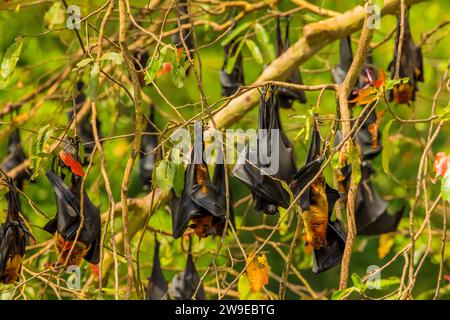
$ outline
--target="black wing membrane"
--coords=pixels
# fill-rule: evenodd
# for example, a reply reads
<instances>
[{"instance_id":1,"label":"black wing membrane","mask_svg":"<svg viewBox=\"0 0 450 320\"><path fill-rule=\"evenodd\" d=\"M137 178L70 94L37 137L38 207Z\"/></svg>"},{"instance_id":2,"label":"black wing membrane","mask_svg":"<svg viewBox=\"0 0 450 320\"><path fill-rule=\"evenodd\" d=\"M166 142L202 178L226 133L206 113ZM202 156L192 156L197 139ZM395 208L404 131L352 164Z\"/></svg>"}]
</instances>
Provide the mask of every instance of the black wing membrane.
<instances>
[{"instance_id":1,"label":"black wing membrane","mask_svg":"<svg viewBox=\"0 0 450 320\"><path fill-rule=\"evenodd\" d=\"M398 59L400 59L399 76L401 78L407 77L409 79L408 83L396 85L393 90L390 91L389 96L389 100L400 104L404 103L408 103L415 100L416 91L418 91L418 87L417 82L423 82L424 80L422 51L420 47L416 46L412 37L410 29L409 16L409 8L408 8L405 15L404 34L402 45L402 49L400 58L397 56L400 43L401 23L401 17L397 16L397 27L396 40L393 59L389 66L391 73L391 77L394 78Z\"/></svg>"},{"instance_id":2,"label":"black wing membrane","mask_svg":"<svg viewBox=\"0 0 450 320\"><path fill-rule=\"evenodd\" d=\"M326 230L326 245L313 251L313 272L317 274L328 270L337 265L341 262L345 246L346 236L339 220L330 221L336 201L340 198L339 192L330 187L325 181L325 192L328 205L328 220ZM290 184L295 194L300 193L306 186L318 173L325 158L321 155L320 134L317 125L317 121L314 121L314 126L312 134L311 141L306 160L305 166L300 169L294 176L294 181ZM308 187L300 197L298 202L303 211L309 211L312 204L311 193L311 187Z\"/></svg>"},{"instance_id":3,"label":"black wing membrane","mask_svg":"<svg viewBox=\"0 0 450 320\"><path fill-rule=\"evenodd\" d=\"M173 278L169 292L171 298L175 300L205 300L206 297L201 279L195 267L192 256L189 252L185 271L179 273ZM198 286L200 288L197 290Z\"/></svg>"},{"instance_id":4,"label":"black wing membrane","mask_svg":"<svg viewBox=\"0 0 450 320\"><path fill-rule=\"evenodd\" d=\"M188 49L191 51L195 48L194 43L193 34L192 36L193 30L190 28L184 28L172 35L172 41L174 45L178 48L184 48L182 38ZM191 21L189 17L189 5L187 0L179 0L177 6L179 11L178 11L180 23L180 26L185 25L191 25ZM180 35L181 32L181 37Z\"/></svg>"},{"instance_id":5,"label":"black wing membrane","mask_svg":"<svg viewBox=\"0 0 450 320\"><path fill-rule=\"evenodd\" d=\"M222 205L216 187L212 184L207 167L203 159L203 152L195 152L195 147L191 153L191 160L185 171L185 175L184 188L180 197L178 199L173 191L170 201L170 205L172 212L172 224L173 238L180 238L188 226L189 222L193 219L200 218L210 215L213 220L213 226L207 230L208 235L216 234L216 229L212 227L223 222L226 218L226 210ZM203 139L201 139L202 143L202 151L203 149ZM201 179L198 178L201 173Z\"/></svg>"},{"instance_id":6,"label":"black wing membrane","mask_svg":"<svg viewBox=\"0 0 450 320\"><path fill-rule=\"evenodd\" d=\"M290 197L289 193L283 186L282 181L289 183L296 170L294 152L292 146L285 135L280 123L278 107L277 101L272 88L268 89L264 88L261 93L261 97L259 113L257 144L257 150L251 151L249 144L242 152L233 170L233 175L251 190L255 201L255 207L257 211L262 211L267 214L274 214L278 212L277 207L288 208L290 201ZM273 161L278 161L278 171L274 174L268 170ZM252 158L258 158L252 164ZM251 156L251 152L256 153L256 156ZM273 136L274 132L280 133L277 135Z\"/></svg>"},{"instance_id":7,"label":"black wing membrane","mask_svg":"<svg viewBox=\"0 0 450 320\"><path fill-rule=\"evenodd\" d=\"M244 77L243 58L241 52L238 53L234 66L230 74L226 70L227 65L229 61L230 57L233 57L238 49L239 43L232 39L224 48L224 60L223 65L220 72L221 90L221 95L227 97L233 95L239 88L244 85ZM230 32L234 29L236 24L233 19L231 27Z\"/></svg>"},{"instance_id":8,"label":"black wing membrane","mask_svg":"<svg viewBox=\"0 0 450 320\"><path fill-rule=\"evenodd\" d=\"M21 270L22 263L22 259L25 253L27 243L33 238L30 231L20 216L20 203L16 187L12 179L8 179L8 184L9 190L6 194L6 198L8 203L8 209L5 223L0 226L0 282L7 284L13 283L16 281Z\"/></svg>"},{"instance_id":9,"label":"black wing membrane","mask_svg":"<svg viewBox=\"0 0 450 320\"><path fill-rule=\"evenodd\" d=\"M49 222L43 229L52 234L56 232L62 236L67 241L72 241L74 240L81 221L80 212L80 199L82 178L75 175L72 176L72 183L71 188L67 187L62 179L54 173L49 171L46 174L54 191L57 204L57 210L56 217ZM89 250L84 258L88 262L95 264L99 263L100 243L101 230L100 219L100 214L99 210L90 200L85 190L83 190L84 195L83 204L84 222L78 240L88 246Z\"/></svg>"},{"instance_id":10,"label":"black wing membrane","mask_svg":"<svg viewBox=\"0 0 450 320\"><path fill-rule=\"evenodd\" d=\"M152 271L151 275L148 280L149 280L147 290L147 300L168 300L168 284L164 277L161 267L159 255L160 244L157 240L155 235L155 245Z\"/></svg>"},{"instance_id":11,"label":"black wing membrane","mask_svg":"<svg viewBox=\"0 0 450 320\"><path fill-rule=\"evenodd\" d=\"M350 37L340 38L339 46L340 50L340 60L339 64L332 69L332 74L333 80L337 85L343 82L348 71L349 70L353 60L353 56Z\"/></svg>"},{"instance_id":12,"label":"black wing membrane","mask_svg":"<svg viewBox=\"0 0 450 320\"><path fill-rule=\"evenodd\" d=\"M8 154L0 166L4 172L8 172L26 160L27 158L23 150L20 137L20 133L18 129L15 129L9 137L8 144ZM16 176L15 181L18 189L22 191L24 181L29 179L31 176L31 172L27 169L22 171Z\"/></svg>"},{"instance_id":13,"label":"black wing membrane","mask_svg":"<svg viewBox=\"0 0 450 320\"><path fill-rule=\"evenodd\" d=\"M139 165L141 182L144 190L148 190L151 188L153 171L155 167L156 162L160 154L159 150L156 150L158 143L158 131L154 123L154 116L153 107L150 107L150 113L149 120L150 120L147 124L145 131L147 134L143 135L141 140L140 155Z\"/></svg>"},{"instance_id":14,"label":"black wing membrane","mask_svg":"<svg viewBox=\"0 0 450 320\"><path fill-rule=\"evenodd\" d=\"M83 161L83 163L87 163L88 160L94 149L95 145L95 141L93 129L91 123L91 113L89 112L84 118L77 122L77 128L76 132L84 146L85 154ZM84 85L83 81L77 81L77 94L75 98L75 109L77 113L80 111L86 99L86 96L83 91ZM99 139L103 138L102 137L100 131L100 123L98 119L96 119L96 123L97 129L99 133ZM69 120L72 121L75 113L71 110L68 114Z\"/></svg>"},{"instance_id":15,"label":"black wing membrane","mask_svg":"<svg viewBox=\"0 0 450 320\"><path fill-rule=\"evenodd\" d=\"M304 91L302 90L285 87L280 87L278 90L278 95L279 99L280 107L285 108L291 108L294 101L296 100L302 103L306 103L307 99ZM286 16L285 19L286 24L284 37L282 36L281 27L280 17L277 18L277 56L281 55L288 50L290 46L289 33L289 16ZM297 66L292 72L288 78L286 82L299 85L303 84L301 74Z\"/></svg>"}]
</instances>

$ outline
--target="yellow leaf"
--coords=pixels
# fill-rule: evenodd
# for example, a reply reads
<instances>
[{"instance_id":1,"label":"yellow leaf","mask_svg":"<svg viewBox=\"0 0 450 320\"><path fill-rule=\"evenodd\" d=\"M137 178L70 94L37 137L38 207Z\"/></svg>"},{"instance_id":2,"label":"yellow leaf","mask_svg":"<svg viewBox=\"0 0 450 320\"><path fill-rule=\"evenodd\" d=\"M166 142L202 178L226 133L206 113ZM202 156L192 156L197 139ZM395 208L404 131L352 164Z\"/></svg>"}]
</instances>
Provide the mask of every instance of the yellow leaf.
<instances>
[{"instance_id":1,"label":"yellow leaf","mask_svg":"<svg viewBox=\"0 0 450 320\"><path fill-rule=\"evenodd\" d=\"M379 258L382 259L389 253L391 249L394 244L394 234L390 233L386 233L388 234L382 234L379 239L378 254Z\"/></svg>"},{"instance_id":2,"label":"yellow leaf","mask_svg":"<svg viewBox=\"0 0 450 320\"><path fill-rule=\"evenodd\" d=\"M247 273L249 281L249 286L252 292L256 292L258 291L269 282L269 266L267 260L266 254L260 254L256 256L252 253L247 259Z\"/></svg>"}]
</instances>

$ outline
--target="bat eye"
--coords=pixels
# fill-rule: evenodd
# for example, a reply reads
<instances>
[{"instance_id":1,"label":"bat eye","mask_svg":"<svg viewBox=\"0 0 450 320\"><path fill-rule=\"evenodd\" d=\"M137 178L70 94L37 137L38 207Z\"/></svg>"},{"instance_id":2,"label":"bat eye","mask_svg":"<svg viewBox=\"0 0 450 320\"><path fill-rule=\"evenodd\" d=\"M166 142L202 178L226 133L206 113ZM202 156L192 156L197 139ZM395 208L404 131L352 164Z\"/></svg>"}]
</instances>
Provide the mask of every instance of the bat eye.
<instances>
[{"instance_id":1,"label":"bat eye","mask_svg":"<svg viewBox=\"0 0 450 320\"><path fill-rule=\"evenodd\" d=\"M196 224L193 224L189 225L189 228L195 229L197 226Z\"/></svg>"}]
</instances>

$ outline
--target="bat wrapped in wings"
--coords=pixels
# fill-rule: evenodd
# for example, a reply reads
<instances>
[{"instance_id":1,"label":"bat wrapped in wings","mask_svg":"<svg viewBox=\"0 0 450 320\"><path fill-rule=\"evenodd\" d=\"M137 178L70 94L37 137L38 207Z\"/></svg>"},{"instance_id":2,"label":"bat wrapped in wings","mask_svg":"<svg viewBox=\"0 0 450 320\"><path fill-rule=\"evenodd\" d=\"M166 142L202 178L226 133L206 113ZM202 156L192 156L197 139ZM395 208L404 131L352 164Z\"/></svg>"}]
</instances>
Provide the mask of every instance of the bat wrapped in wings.
<instances>
[{"instance_id":1,"label":"bat wrapped in wings","mask_svg":"<svg viewBox=\"0 0 450 320\"><path fill-rule=\"evenodd\" d=\"M303 212L302 215L306 232L307 243L313 247L314 262L313 269L313 273L320 273L328 270L341 262L345 246L346 236L339 220L330 221L335 203L340 197L338 192L330 187L321 173L305 191L300 197L298 201ZM311 143L309 148L305 165L294 176L293 180L290 185L296 195L304 189L308 183L312 181L318 173L324 160L321 150L320 134L317 126L317 122L315 122L312 135Z\"/></svg>"},{"instance_id":2,"label":"bat wrapped in wings","mask_svg":"<svg viewBox=\"0 0 450 320\"><path fill-rule=\"evenodd\" d=\"M205 300L206 297L201 279L196 269L191 252L188 253L186 268L185 270L179 273L173 278L169 292L171 298L175 300Z\"/></svg>"},{"instance_id":3,"label":"bat wrapped in wings","mask_svg":"<svg viewBox=\"0 0 450 320\"><path fill-rule=\"evenodd\" d=\"M3 171L7 173L8 172L26 160L27 158L23 150L20 137L20 133L18 129L15 129L9 137L8 144L8 154L1 164L0 166ZM31 177L31 173L27 167L26 169L21 171L15 178L16 185L19 190L22 190L24 181L29 179Z\"/></svg>"},{"instance_id":4,"label":"bat wrapped in wings","mask_svg":"<svg viewBox=\"0 0 450 320\"><path fill-rule=\"evenodd\" d=\"M380 138L380 133L378 127L378 122L377 115L375 110L369 111L361 113L360 117L365 120L361 126L360 130L356 133L356 141L359 148L362 160L372 160L380 154L382 150L382 146Z\"/></svg>"},{"instance_id":5,"label":"bat wrapped in wings","mask_svg":"<svg viewBox=\"0 0 450 320\"><path fill-rule=\"evenodd\" d=\"M402 209L393 214L389 214L388 207L388 203L381 198L371 181L371 176L374 172L367 160L373 158L373 154L365 154L364 149L369 147L360 146L362 160L361 167L361 180L358 186L355 207L355 220L358 235L377 235L396 231L404 210ZM344 177L343 183L344 189L348 190L351 173L351 166L346 166L341 170ZM336 139L338 143L342 140L342 136L341 132L337 132ZM357 139L358 145L361 141Z\"/></svg>"},{"instance_id":6,"label":"bat wrapped in wings","mask_svg":"<svg viewBox=\"0 0 450 320\"><path fill-rule=\"evenodd\" d=\"M80 265L83 258L87 261L93 264L99 263L101 228L100 214L99 210L90 200L85 189L81 190L82 177L72 174L70 189L56 173L49 171L46 174L55 194L57 207L57 212L55 218L49 221L43 229L55 236L55 247L58 254L58 265L65 264L67 260L67 265ZM84 220L76 243L74 243L81 221L81 194L83 191L83 212ZM73 246L72 255L68 256Z\"/></svg>"},{"instance_id":7,"label":"bat wrapped in wings","mask_svg":"<svg viewBox=\"0 0 450 320\"><path fill-rule=\"evenodd\" d=\"M278 104L272 87L262 89L260 102L259 113L257 141L257 150L251 150L251 146L247 144L244 150L239 156L238 160L233 170L233 175L248 187L252 192L256 210L261 211L267 214L276 214L279 207L287 208L290 203L290 194L283 186L282 181L289 183L296 170L294 151L282 128L279 116ZM268 170L269 166L273 166L279 170Z\"/></svg>"},{"instance_id":8,"label":"bat wrapped in wings","mask_svg":"<svg viewBox=\"0 0 450 320\"><path fill-rule=\"evenodd\" d=\"M85 163L87 162L94 149L95 145L95 141L93 129L91 123L91 114L90 111L87 115L77 122L76 129L76 133L79 137L84 146L85 154L83 161ZM81 81L77 81L77 94L75 98L75 111L78 113L81 109L86 99L86 96L83 91L84 83ZM98 119L96 119L96 124L99 135L99 139L101 139L100 128L100 123ZM72 121L74 116L74 112L72 110L68 115L70 121Z\"/></svg>"},{"instance_id":9,"label":"bat wrapped in wings","mask_svg":"<svg viewBox=\"0 0 450 320\"><path fill-rule=\"evenodd\" d=\"M297 100L301 103L306 103L307 99L305 94L302 90L285 87L280 87L278 90L278 96L280 107L285 108L291 108L294 101ZM284 38L282 35L281 28L280 17L277 18L277 27L276 31L277 39L277 56L280 56L289 49L290 45L289 34L289 16L285 17L286 24ZM303 84L301 74L297 66L293 71L288 78L286 82L294 84Z\"/></svg>"},{"instance_id":10,"label":"bat wrapped in wings","mask_svg":"<svg viewBox=\"0 0 450 320\"><path fill-rule=\"evenodd\" d=\"M146 134L143 135L141 140L140 155L139 165L141 182L144 190L148 190L151 186L152 182L152 177L153 171L155 167L156 162L160 154L159 150L156 150L158 143L158 131L154 123L154 113L152 105L150 108L149 122L148 120L147 125L145 131Z\"/></svg>"},{"instance_id":11,"label":"bat wrapped in wings","mask_svg":"<svg viewBox=\"0 0 450 320\"><path fill-rule=\"evenodd\" d=\"M416 90L418 92L418 87L417 82L422 82L424 81L422 52L420 47L416 46L413 40L411 33L409 19L409 7L405 13L404 32L400 57L398 57L398 49L400 45L401 21L401 17L398 15L397 22L397 27L396 40L393 59L388 68L391 72L391 77L394 78L396 73L397 62L399 58L399 78L403 78L407 77L410 80L406 83L401 83L395 86L389 95L389 100L394 101L399 104L409 104L410 101L415 101Z\"/></svg>"},{"instance_id":12,"label":"bat wrapped in wings","mask_svg":"<svg viewBox=\"0 0 450 320\"><path fill-rule=\"evenodd\" d=\"M147 300L168 300L168 284L164 277L161 267L159 255L160 244L157 240L155 235L155 244L153 262L152 272L148 280L149 280L146 293Z\"/></svg>"},{"instance_id":13,"label":"bat wrapped in wings","mask_svg":"<svg viewBox=\"0 0 450 320\"><path fill-rule=\"evenodd\" d=\"M8 204L6 219L5 223L0 226L0 282L4 284L10 284L16 282L21 271L22 263L26 248L27 243L31 240L34 241L34 239L27 224L20 215L20 204L17 190L12 179L7 177L7 185L10 190L6 193L6 197Z\"/></svg>"},{"instance_id":14,"label":"bat wrapped in wings","mask_svg":"<svg viewBox=\"0 0 450 320\"><path fill-rule=\"evenodd\" d=\"M237 91L239 87L244 85L243 60L241 52L239 52L233 66L231 73L228 73L226 70L230 57L235 56L237 50L240 44L233 39L224 48L224 60L222 68L220 72L220 78L222 90L221 91L222 96L226 96L227 97L233 95ZM230 32L234 29L236 24L234 20L232 20L232 26Z\"/></svg>"},{"instance_id":15,"label":"bat wrapped in wings","mask_svg":"<svg viewBox=\"0 0 450 320\"><path fill-rule=\"evenodd\" d=\"M353 61L353 55L350 37L340 38L339 44L340 60L339 64L335 66L332 70L332 76L334 83L341 84L344 80L350 68ZM370 51L367 53L366 60L364 66L361 70L359 78L354 90L350 94L348 100L352 100L357 97L357 92L373 81L373 78L376 73L376 71L373 65L371 52ZM354 104L350 103L350 107Z\"/></svg>"},{"instance_id":16,"label":"bat wrapped in wings","mask_svg":"<svg viewBox=\"0 0 450 320\"><path fill-rule=\"evenodd\" d=\"M223 207L223 202L220 201L216 187L212 184L207 166L203 158L203 151L204 147L203 138L201 138L201 148L194 147L191 153L191 160L185 171L185 175L184 188L179 199L173 191L170 201L170 205L172 212L172 227L173 237L177 238L181 237L188 226L193 229L200 238L205 238L211 235L216 235L221 227L226 218L226 208Z\"/></svg>"}]
</instances>

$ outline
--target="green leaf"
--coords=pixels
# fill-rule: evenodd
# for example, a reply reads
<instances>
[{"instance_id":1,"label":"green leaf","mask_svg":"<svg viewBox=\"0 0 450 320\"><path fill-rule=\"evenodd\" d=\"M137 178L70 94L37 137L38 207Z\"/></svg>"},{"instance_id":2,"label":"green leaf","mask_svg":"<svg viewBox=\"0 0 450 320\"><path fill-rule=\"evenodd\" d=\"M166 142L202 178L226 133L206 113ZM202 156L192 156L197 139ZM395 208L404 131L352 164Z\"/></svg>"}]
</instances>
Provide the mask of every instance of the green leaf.
<instances>
[{"instance_id":1,"label":"green leaf","mask_svg":"<svg viewBox=\"0 0 450 320\"><path fill-rule=\"evenodd\" d=\"M30 180L34 180L38 176L42 163L42 158L51 158L51 155L45 152L44 149L45 145L50 137L53 133L53 129L49 124L39 129L36 139L35 144L35 154L31 158L31 166L34 170Z\"/></svg>"},{"instance_id":2,"label":"green leaf","mask_svg":"<svg viewBox=\"0 0 450 320\"><path fill-rule=\"evenodd\" d=\"M387 123L383 129L382 138L383 149L382 156L382 163L383 171L387 174L389 175L389 164L392 154L392 146L391 142L389 138L389 133L391 126L394 121L394 118Z\"/></svg>"},{"instance_id":3,"label":"green leaf","mask_svg":"<svg viewBox=\"0 0 450 320\"><path fill-rule=\"evenodd\" d=\"M21 52L23 43L23 38L22 36L18 36L15 40L7 49L4 55L3 60L1 66L2 78L5 80L9 78L13 74L20 57Z\"/></svg>"},{"instance_id":4,"label":"green leaf","mask_svg":"<svg viewBox=\"0 0 450 320\"><path fill-rule=\"evenodd\" d=\"M145 82L147 85L152 83L156 78L158 72L161 68L162 64L168 53L169 52L173 52L172 50L168 50L167 47L163 47L159 52L159 56L152 60L151 58L149 59L148 60L146 68L145 77Z\"/></svg>"},{"instance_id":5,"label":"green leaf","mask_svg":"<svg viewBox=\"0 0 450 320\"><path fill-rule=\"evenodd\" d=\"M122 54L113 52L109 52L104 54L103 54L100 60L109 60L113 62L118 65L121 65L123 61L123 59Z\"/></svg>"},{"instance_id":6,"label":"green leaf","mask_svg":"<svg viewBox=\"0 0 450 320\"><path fill-rule=\"evenodd\" d=\"M400 278L396 277L390 277L387 279L380 279L379 282L379 289L385 289L393 285L399 284L401 282Z\"/></svg>"},{"instance_id":7,"label":"green leaf","mask_svg":"<svg viewBox=\"0 0 450 320\"><path fill-rule=\"evenodd\" d=\"M173 183L173 189L177 197L180 197L182 192L184 188L185 173L185 169L183 164L179 164L173 164L175 168Z\"/></svg>"},{"instance_id":8,"label":"green leaf","mask_svg":"<svg viewBox=\"0 0 450 320\"><path fill-rule=\"evenodd\" d=\"M44 18L45 25L47 29L52 29L57 25L62 25L65 21L65 12L63 8L62 9L61 4L60 2L56 2L51 6L49 10L45 13Z\"/></svg>"},{"instance_id":9,"label":"green leaf","mask_svg":"<svg viewBox=\"0 0 450 320\"><path fill-rule=\"evenodd\" d=\"M94 60L91 58L86 58L77 63L76 67L79 69L82 69L83 68L92 62Z\"/></svg>"},{"instance_id":10,"label":"green leaf","mask_svg":"<svg viewBox=\"0 0 450 320\"><path fill-rule=\"evenodd\" d=\"M263 57L261 52L259 48L253 40L248 39L246 40L245 41L246 45L253 57L256 61L259 64L263 64Z\"/></svg>"},{"instance_id":11,"label":"green leaf","mask_svg":"<svg viewBox=\"0 0 450 320\"><path fill-rule=\"evenodd\" d=\"M450 201L450 170L447 170L447 171L442 180L441 185L441 191L443 200L448 201Z\"/></svg>"},{"instance_id":12,"label":"green leaf","mask_svg":"<svg viewBox=\"0 0 450 320\"><path fill-rule=\"evenodd\" d=\"M333 293L331 297L331 300L341 300L353 292L357 291L358 293L358 289L354 287L350 287L342 290L338 290Z\"/></svg>"},{"instance_id":13,"label":"green leaf","mask_svg":"<svg viewBox=\"0 0 450 320\"><path fill-rule=\"evenodd\" d=\"M403 77L405 78L396 79L392 79L388 78L386 79L385 90L392 90L394 87L395 86L402 83L405 84L409 82L409 78L407 77Z\"/></svg>"},{"instance_id":14,"label":"green leaf","mask_svg":"<svg viewBox=\"0 0 450 320\"><path fill-rule=\"evenodd\" d=\"M230 32L221 43L221 46L225 46L229 43L241 33L245 30L248 29L253 22L250 21L240 25Z\"/></svg>"},{"instance_id":15,"label":"green leaf","mask_svg":"<svg viewBox=\"0 0 450 320\"><path fill-rule=\"evenodd\" d=\"M168 160L161 160L157 165L154 174L154 180L157 186L161 189L166 192L170 191L173 187L177 197L181 196L184 186L184 168L183 164L175 164Z\"/></svg>"},{"instance_id":16,"label":"green leaf","mask_svg":"<svg viewBox=\"0 0 450 320\"><path fill-rule=\"evenodd\" d=\"M93 64L90 74L89 82L88 87L88 96L95 102L97 98L99 79L100 68L98 63L97 62Z\"/></svg>"},{"instance_id":17,"label":"green leaf","mask_svg":"<svg viewBox=\"0 0 450 320\"><path fill-rule=\"evenodd\" d=\"M353 283L353 286L358 289L361 290L363 289L364 285L361 278L355 273L354 272L351 276L351 279Z\"/></svg>"},{"instance_id":18,"label":"green leaf","mask_svg":"<svg viewBox=\"0 0 450 320\"><path fill-rule=\"evenodd\" d=\"M275 58L274 48L270 41L269 35L265 29L261 24L257 23L254 25L254 29L256 36L258 42L262 48L265 56L267 57L269 62L274 60Z\"/></svg>"}]
</instances>

